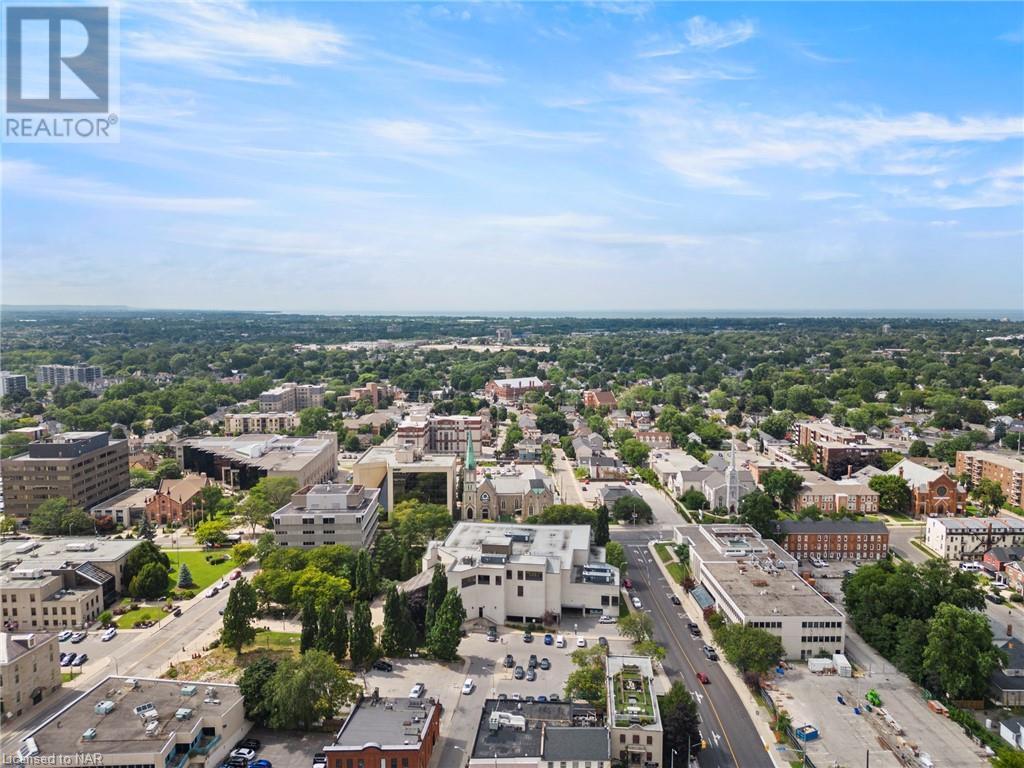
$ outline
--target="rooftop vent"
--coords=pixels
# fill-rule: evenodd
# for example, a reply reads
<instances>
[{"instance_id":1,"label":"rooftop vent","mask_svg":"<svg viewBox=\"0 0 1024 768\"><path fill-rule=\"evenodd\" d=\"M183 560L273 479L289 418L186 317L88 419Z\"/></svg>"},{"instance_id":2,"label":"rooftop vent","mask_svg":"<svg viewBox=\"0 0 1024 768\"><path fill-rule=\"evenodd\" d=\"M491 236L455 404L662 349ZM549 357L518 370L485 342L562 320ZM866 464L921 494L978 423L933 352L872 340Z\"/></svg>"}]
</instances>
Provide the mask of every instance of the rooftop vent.
<instances>
[{"instance_id":1,"label":"rooftop vent","mask_svg":"<svg viewBox=\"0 0 1024 768\"><path fill-rule=\"evenodd\" d=\"M91 741L95 739L97 735L97 732L95 728L89 728L82 733L82 739L86 741Z\"/></svg>"},{"instance_id":2,"label":"rooftop vent","mask_svg":"<svg viewBox=\"0 0 1024 768\"><path fill-rule=\"evenodd\" d=\"M104 715L108 714L114 710L116 705L112 700L104 700L97 703L94 708L94 712L97 714Z\"/></svg>"},{"instance_id":3,"label":"rooftop vent","mask_svg":"<svg viewBox=\"0 0 1024 768\"><path fill-rule=\"evenodd\" d=\"M191 684L189 685L183 685L180 690L181 696L194 696L197 692L197 686Z\"/></svg>"}]
</instances>

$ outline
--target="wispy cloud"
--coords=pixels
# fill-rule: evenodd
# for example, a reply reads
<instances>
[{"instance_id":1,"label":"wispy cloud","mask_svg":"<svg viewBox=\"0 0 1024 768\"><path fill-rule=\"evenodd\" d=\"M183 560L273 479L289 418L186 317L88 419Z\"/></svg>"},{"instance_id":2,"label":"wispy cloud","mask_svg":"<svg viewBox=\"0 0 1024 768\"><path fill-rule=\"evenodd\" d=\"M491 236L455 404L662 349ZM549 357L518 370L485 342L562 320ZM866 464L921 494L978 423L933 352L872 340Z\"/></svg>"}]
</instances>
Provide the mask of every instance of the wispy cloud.
<instances>
[{"instance_id":1,"label":"wispy cloud","mask_svg":"<svg viewBox=\"0 0 1024 768\"><path fill-rule=\"evenodd\" d=\"M830 64L840 64L851 63L850 59L828 56L817 51L814 46L803 43L797 43L793 45L797 51L810 60L821 63Z\"/></svg>"},{"instance_id":2,"label":"wispy cloud","mask_svg":"<svg viewBox=\"0 0 1024 768\"><path fill-rule=\"evenodd\" d=\"M457 67L422 61L401 56L382 53L377 53L378 57L410 69L429 79L458 83L484 85L492 85L504 82L504 77L489 70L485 64L478 61L472 62L473 67Z\"/></svg>"},{"instance_id":3,"label":"wispy cloud","mask_svg":"<svg viewBox=\"0 0 1024 768\"><path fill-rule=\"evenodd\" d=\"M1024 28L1007 32L998 36L997 39L1001 41L1016 44L1024 43Z\"/></svg>"},{"instance_id":4,"label":"wispy cloud","mask_svg":"<svg viewBox=\"0 0 1024 768\"><path fill-rule=\"evenodd\" d=\"M755 36L757 27L753 21L745 19L732 21L721 24L716 23L702 16L695 16L688 20L685 32L686 40L691 47L704 50L716 50L733 46L743 43Z\"/></svg>"}]
</instances>

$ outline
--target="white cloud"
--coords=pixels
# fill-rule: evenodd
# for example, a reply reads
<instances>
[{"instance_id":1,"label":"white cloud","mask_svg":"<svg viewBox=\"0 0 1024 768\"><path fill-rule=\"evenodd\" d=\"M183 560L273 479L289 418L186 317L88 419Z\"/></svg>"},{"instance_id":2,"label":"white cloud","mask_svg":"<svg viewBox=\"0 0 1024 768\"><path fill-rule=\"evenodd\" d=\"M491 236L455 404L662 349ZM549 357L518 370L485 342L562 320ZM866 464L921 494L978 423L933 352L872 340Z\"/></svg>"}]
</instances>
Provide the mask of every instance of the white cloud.
<instances>
[{"instance_id":1,"label":"white cloud","mask_svg":"<svg viewBox=\"0 0 1024 768\"><path fill-rule=\"evenodd\" d=\"M695 16L688 20L685 33L687 41L691 47L706 50L716 50L737 45L745 42L756 35L756 27L753 21L745 19L718 24L701 16Z\"/></svg>"},{"instance_id":2,"label":"white cloud","mask_svg":"<svg viewBox=\"0 0 1024 768\"><path fill-rule=\"evenodd\" d=\"M482 62L473 62L475 66L471 68L465 68L449 66L389 54L377 53L380 58L412 69L430 79L458 83L485 85L492 85L504 82L503 77L488 70Z\"/></svg>"}]
</instances>

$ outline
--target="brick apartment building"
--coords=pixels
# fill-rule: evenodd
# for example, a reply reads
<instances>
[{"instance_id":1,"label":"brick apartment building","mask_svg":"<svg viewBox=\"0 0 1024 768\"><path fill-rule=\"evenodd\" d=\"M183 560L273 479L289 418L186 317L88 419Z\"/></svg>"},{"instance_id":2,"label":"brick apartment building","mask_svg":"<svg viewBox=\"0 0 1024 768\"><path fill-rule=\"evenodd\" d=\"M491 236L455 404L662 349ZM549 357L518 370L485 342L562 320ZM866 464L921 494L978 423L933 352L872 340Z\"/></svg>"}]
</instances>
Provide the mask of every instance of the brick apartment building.
<instances>
[{"instance_id":1,"label":"brick apartment building","mask_svg":"<svg viewBox=\"0 0 1024 768\"><path fill-rule=\"evenodd\" d=\"M987 451L958 451L956 459L956 474L970 476L972 483L976 485L982 479L990 479L1000 483L1008 504L1020 507L1024 498L1024 460L1014 457Z\"/></svg>"},{"instance_id":2,"label":"brick apartment building","mask_svg":"<svg viewBox=\"0 0 1024 768\"><path fill-rule=\"evenodd\" d=\"M111 440L108 432L65 432L47 440L35 441L28 445L27 452L5 460L1 463L4 486L5 512L19 518L27 517L44 501L58 497L65 497L75 506L86 509L129 488L129 448L126 440Z\"/></svg>"},{"instance_id":3,"label":"brick apartment building","mask_svg":"<svg viewBox=\"0 0 1024 768\"><path fill-rule=\"evenodd\" d=\"M653 449L668 449L672 447L672 435L668 432L653 430L648 430L644 431L637 431L634 435L635 439Z\"/></svg>"},{"instance_id":4,"label":"brick apartment building","mask_svg":"<svg viewBox=\"0 0 1024 768\"><path fill-rule=\"evenodd\" d=\"M400 399L404 398L404 394L400 389L389 384L381 384L377 382L369 382L364 385L359 387L353 387L344 398L354 402L361 399L365 399L369 400L375 409L379 408L382 400L387 398L394 399Z\"/></svg>"},{"instance_id":5,"label":"brick apartment building","mask_svg":"<svg viewBox=\"0 0 1024 768\"><path fill-rule=\"evenodd\" d=\"M203 488L213 483L205 474L189 474L179 479L163 479L158 489L146 502L145 513L152 523L161 524L188 522L197 511L200 505L199 497Z\"/></svg>"},{"instance_id":6,"label":"brick apartment building","mask_svg":"<svg viewBox=\"0 0 1024 768\"><path fill-rule=\"evenodd\" d=\"M836 426L827 421L809 421L799 423L799 445L812 445L815 455L815 462L823 466L825 474L831 478L836 479L869 465L879 466L881 454L888 449L884 443L870 438L865 434L849 428Z\"/></svg>"},{"instance_id":7,"label":"brick apartment building","mask_svg":"<svg viewBox=\"0 0 1024 768\"><path fill-rule=\"evenodd\" d=\"M609 391L597 389L583 391L583 403L585 408L595 408L606 407L613 409L617 407L617 401L613 393Z\"/></svg>"},{"instance_id":8,"label":"brick apartment building","mask_svg":"<svg viewBox=\"0 0 1024 768\"><path fill-rule=\"evenodd\" d=\"M434 748L438 739L442 707L434 698L385 698L370 695L357 703L338 732L333 744L326 745L323 749L328 761L328 768L351 768L385 766L389 768L427 768Z\"/></svg>"},{"instance_id":9,"label":"brick apartment building","mask_svg":"<svg viewBox=\"0 0 1024 768\"><path fill-rule=\"evenodd\" d=\"M844 509L853 514L869 514L878 512L879 494L868 486L866 482L853 479L832 480L817 473L805 473L808 477L797 493L793 503L794 511L799 511L805 507L813 505L828 514Z\"/></svg>"},{"instance_id":10,"label":"brick apartment building","mask_svg":"<svg viewBox=\"0 0 1024 768\"><path fill-rule=\"evenodd\" d=\"M489 398L507 401L517 400L528 392L537 390L546 391L549 387L549 382L541 381L537 376L491 380L485 386L484 392Z\"/></svg>"},{"instance_id":11,"label":"brick apartment building","mask_svg":"<svg viewBox=\"0 0 1024 768\"><path fill-rule=\"evenodd\" d=\"M480 416L453 415L449 416L431 414L422 419L410 419L402 422L396 429L396 439L399 444L410 445L417 451L449 455L461 455L465 453L468 441L473 441L473 448L476 453L481 453L484 436L490 432L490 419Z\"/></svg>"},{"instance_id":12,"label":"brick apartment building","mask_svg":"<svg viewBox=\"0 0 1024 768\"><path fill-rule=\"evenodd\" d=\"M827 560L838 559L878 560L884 558L889 550L889 531L882 522L841 520L783 520L778 525L781 546L788 552L798 558L816 557Z\"/></svg>"},{"instance_id":13,"label":"brick apartment building","mask_svg":"<svg viewBox=\"0 0 1024 768\"><path fill-rule=\"evenodd\" d=\"M322 384L298 384L291 382L287 382L259 394L259 410L264 413L277 413L299 411L312 407L323 407L326 386Z\"/></svg>"}]
</instances>

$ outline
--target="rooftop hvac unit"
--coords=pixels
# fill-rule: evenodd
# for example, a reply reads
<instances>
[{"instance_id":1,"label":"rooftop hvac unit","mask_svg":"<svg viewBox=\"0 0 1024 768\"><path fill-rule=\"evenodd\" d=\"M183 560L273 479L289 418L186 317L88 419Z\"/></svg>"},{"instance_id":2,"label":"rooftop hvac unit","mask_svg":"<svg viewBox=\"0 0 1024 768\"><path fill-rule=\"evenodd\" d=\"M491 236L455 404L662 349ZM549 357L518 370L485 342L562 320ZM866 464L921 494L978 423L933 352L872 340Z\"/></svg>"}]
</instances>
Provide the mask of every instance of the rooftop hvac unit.
<instances>
[{"instance_id":1,"label":"rooftop hvac unit","mask_svg":"<svg viewBox=\"0 0 1024 768\"><path fill-rule=\"evenodd\" d=\"M40 546L37 542L31 541L20 544L15 547L15 552L18 554L23 554L27 553Z\"/></svg>"},{"instance_id":2,"label":"rooftop hvac unit","mask_svg":"<svg viewBox=\"0 0 1024 768\"><path fill-rule=\"evenodd\" d=\"M65 548L65 551L74 552L88 552L96 550L96 543L92 541L87 541L85 542L76 542L68 543Z\"/></svg>"},{"instance_id":3,"label":"rooftop hvac unit","mask_svg":"<svg viewBox=\"0 0 1024 768\"><path fill-rule=\"evenodd\" d=\"M37 579L44 577L46 574L46 570L37 568L32 569L28 568L23 568L21 569L16 569L11 572L11 578L24 580Z\"/></svg>"},{"instance_id":4,"label":"rooftop hvac unit","mask_svg":"<svg viewBox=\"0 0 1024 768\"><path fill-rule=\"evenodd\" d=\"M175 713L175 718L179 721L190 720L193 714L193 710L189 708L179 708Z\"/></svg>"},{"instance_id":5,"label":"rooftop hvac unit","mask_svg":"<svg viewBox=\"0 0 1024 768\"><path fill-rule=\"evenodd\" d=\"M94 712L97 714L104 715L108 714L114 710L116 705L112 700L104 700L97 703L94 708Z\"/></svg>"},{"instance_id":6,"label":"rooftop hvac unit","mask_svg":"<svg viewBox=\"0 0 1024 768\"><path fill-rule=\"evenodd\" d=\"M82 739L86 741L91 741L95 739L97 735L97 732L95 728L89 728L82 733Z\"/></svg>"},{"instance_id":7,"label":"rooftop hvac unit","mask_svg":"<svg viewBox=\"0 0 1024 768\"><path fill-rule=\"evenodd\" d=\"M189 684L191 685L185 685L181 687L180 692L182 696L194 696L197 692L197 686Z\"/></svg>"},{"instance_id":8,"label":"rooftop hvac unit","mask_svg":"<svg viewBox=\"0 0 1024 768\"><path fill-rule=\"evenodd\" d=\"M155 710L155 705L150 702L146 702L133 708L134 713L138 716L142 717L148 712ZM134 681L128 681L131 682L136 682Z\"/></svg>"},{"instance_id":9,"label":"rooftop hvac unit","mask_svg":"<svg viewBox=\"0 0 1024 768\"><path fill-rule=\"evenodd\" d=\"M146 736L154 736L159 729L159 721L153 720L148 722L145 728Z\"/></svg>"}]
</instances>

